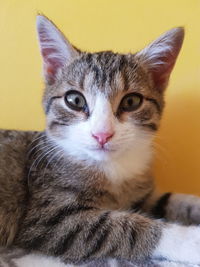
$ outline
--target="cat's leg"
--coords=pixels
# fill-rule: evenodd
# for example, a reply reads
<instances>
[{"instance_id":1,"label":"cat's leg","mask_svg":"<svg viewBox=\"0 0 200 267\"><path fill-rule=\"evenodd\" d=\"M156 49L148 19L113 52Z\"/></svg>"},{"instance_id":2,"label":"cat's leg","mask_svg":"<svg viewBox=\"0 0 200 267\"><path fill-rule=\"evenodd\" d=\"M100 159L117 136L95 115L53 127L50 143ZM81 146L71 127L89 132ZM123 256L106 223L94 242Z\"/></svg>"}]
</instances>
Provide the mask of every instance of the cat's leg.
<instances>
[{"instance_id":1,"label":"cat's leg","mask_svg":"<svg viewBox=\"0 0 200 267\"><path fill-rule=\"evenodd\" d=\"M27 192L25 175L26 157L28 144L32 142L37 134L36 132L26 132L6 130L0 130L0 246L7 246L11 245L16 234L21 219L24 212L27 200Z\"/></svg>"},{"instance_id":2,"label":"cat's leg","mask_svg":"<svg viewBox=\"0 0 200 267\"><path fill-rule=\"evenodd\" d=\"M156 193L148 199L146 199L146 204L145 202L144 208L146 205L146 211L150 212L155 218L164 218L168 221L173 222L177 222L181 223L185 225L198 224L200 224L200 197L194 196L192 195L171 193L157 194Z\"/></svg>"},{"instance_id":3,"label":"cat's leg","mask_svg":"<svg viewBox=\"0 0 200 267\"><path fill-rule=\"evenodd\" d=\"M162 257L177 261L195 263L200 263L200 227L189 227L163 223L159 220L153 220L137 213L114 211L105 211L94 208L71 204L70 206L64 207L54 213L48 214L43 213L32 219L28 216L25 220L21 230L17 236L14 245L23 248L34 251L39 251L47 255L58 256L66 262L77 262L85 260L90 260L95 258L110 257L124 258L130 260L142 260L146 257L150 256L157 257Z\"/></svg>"},{"instance_id":4,"label":"cat's leg","mask_svg":"<svg viewBox=\"0 0 200 267\"><path fill-rule=\"evenodd\" d=\"M17 232L20 218L22 216L23 212L20 208L21 207L16 207L16 209L11 207L12 208L3 209L1 206L0 208L0 246L7 246L11 245L15 237L16 233Z\"/></svg>"},{"instance_id":5,"label":"cat's leg","mask_svg":"<svg viewBox=\"0 0 200 267\"><path fill-rule=\"evenodd\" d=\"M14 239L16 234L22 217L25 209L26 197L26 193L23 184L13 179L14 181L8 179L10 178L14 178L10 175L9 178L6 175L4 180L0 178L0 246L10 246L12 243Z\"/></svg>"}]
</instances>

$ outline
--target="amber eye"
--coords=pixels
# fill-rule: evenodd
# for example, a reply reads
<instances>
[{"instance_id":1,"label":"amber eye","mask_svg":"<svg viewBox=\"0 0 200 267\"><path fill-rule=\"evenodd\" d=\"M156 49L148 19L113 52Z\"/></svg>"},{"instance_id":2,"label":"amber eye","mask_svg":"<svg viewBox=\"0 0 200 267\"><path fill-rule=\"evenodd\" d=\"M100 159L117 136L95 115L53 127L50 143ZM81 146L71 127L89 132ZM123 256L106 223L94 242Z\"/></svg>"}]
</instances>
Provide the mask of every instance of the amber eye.
<instances>
[{"instance_id":1,"label":"amber eye","mask_svg":"<svg viewBox=\"0 0 200 267\"><path fill-rule=\"evenodd\" d=\"M120 110L126 112L130 112L135 110L139 108L142 103L143 98L142 95L141 95L137 93L132 93L130 94L129 94L123 97L123 99L122 99L120 104L119 107Z\"/></svg>"},{"instance_id":2,"label":"amber eye","mask_svg":"<svg viewBox=\"0 0 200 267\"><path fill-rule=\"evenodd\" d=\"M66 92L65 97L65 102L68 107L74 110L79 111L83 111L87 110L87 104L85 99L83 95L79 92L74 90L69 90L71 91Z\"/></svg>"}]
</instances>

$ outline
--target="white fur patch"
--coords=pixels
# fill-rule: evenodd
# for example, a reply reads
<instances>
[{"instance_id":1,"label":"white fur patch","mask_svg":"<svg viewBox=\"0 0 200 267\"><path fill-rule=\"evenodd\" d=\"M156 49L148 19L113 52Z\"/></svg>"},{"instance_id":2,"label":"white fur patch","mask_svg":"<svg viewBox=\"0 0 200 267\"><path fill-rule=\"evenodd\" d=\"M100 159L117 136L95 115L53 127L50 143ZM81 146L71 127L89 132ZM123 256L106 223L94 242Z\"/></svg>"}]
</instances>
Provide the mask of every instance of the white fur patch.
<instances>
[{"instance_id":1,"label":"white fur patch","mask_svg":"<svg viewBox=\"0 0 200 267\"><path fill-rule=\"evenodd\" d=\"M48 257L43 255L35 254L28 254L23 257L19 257L21 258L15 260L16 264L16 266L25 267L75 267L75 265L69 264L65 264L58 259L59 258Z\"/></svg>"},{"instance_id":2,"label":"white fur patch","mask_svg":"<svg viewBox=\"0 0 200 267\"><path fill-rule=\"evenodd\" d=\"M114 122L114 118L112 110L110 103L105 97L104 95L99 93L96 99L95 106L92 112L92 116L90 122L91 127L91 131L92 133L107 132L111 132L115 130L114 127L115 127Z\"/></svg>"},{"instance_id":3,"label":"white fur patch","mask_svg":"<svg viewBox=\"0 0 200 267\"><path fill-rule=\"evenodd\" d=\"M163 230L162 236L158 245L155 251L154 252L154 256L157 257L163 257L169 260L177 261L186 263L199 264L200 264L200 227L196 226L182 226L174 224L171 224L166 227Z\"/></svg>"},{"instance_id":4,"label":"white fur patch","mask_svg":"<svg viewBox=\"0 0 200 267\"><path fill-rule=\"evenodd\" d=\"M108 265L111 267L119 267L118 263L116 259L109 259L108 261Z\"/></svg>"},{"instance_id":5,"label":"white fur patch","mask_svg":"<svg viewBox=\"0 0 200 267\"><path fill-rule=\"evenodd\" d=\"M62 137L54 138L57 144L60 145L67 154L73 157L77 160L84 161L86 165L95 166L105 173L108 178L114 183L119 183L125 179L134 178L134 176L143 174L151 162L152 156L152 135L140 129L138 126L134 125L134 121L120 122L114 115L110 103L103 95L99 94L96 98L90 117L88 120L78 122L71 125L65 129L63 127ZM92 133L101 132L104 131L113 131L114 133L113 137L104 145L104 149L102 149L96 139L92 135Z\"/></svg>"}]
</instances>

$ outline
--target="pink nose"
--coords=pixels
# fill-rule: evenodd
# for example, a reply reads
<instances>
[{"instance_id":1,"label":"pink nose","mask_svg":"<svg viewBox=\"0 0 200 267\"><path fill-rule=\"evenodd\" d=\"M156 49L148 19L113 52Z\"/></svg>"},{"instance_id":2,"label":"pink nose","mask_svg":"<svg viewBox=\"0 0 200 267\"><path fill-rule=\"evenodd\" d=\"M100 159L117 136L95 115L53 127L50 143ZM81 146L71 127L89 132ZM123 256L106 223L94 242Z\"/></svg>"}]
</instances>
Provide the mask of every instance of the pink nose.
<instances>
[{"instance_id":1,"label":"pink nose","mask_svg":"<svg viewBox=\"0 0 200 267\"><path fill-rule=\"evenodd\" d=\"M96 139L98 143L102 146L107 143L109 139L111 139L114 134L114 132L99 132L101 133L96 133L91 135Z\"/></svg>"}]
</instances>

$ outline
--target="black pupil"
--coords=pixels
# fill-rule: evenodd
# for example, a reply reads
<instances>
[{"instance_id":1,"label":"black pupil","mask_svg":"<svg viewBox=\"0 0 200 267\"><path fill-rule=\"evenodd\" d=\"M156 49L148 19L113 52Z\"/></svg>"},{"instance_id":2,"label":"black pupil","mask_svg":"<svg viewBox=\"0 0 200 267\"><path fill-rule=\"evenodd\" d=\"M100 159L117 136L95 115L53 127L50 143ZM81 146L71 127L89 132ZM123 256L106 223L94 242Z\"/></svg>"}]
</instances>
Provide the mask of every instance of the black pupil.
<instances>
[{"instance_id":1,"label":"black pupil","mask_svg":"<svg viewBox=\"0 0 200 267\"><path fill-rule=\"evenodd\" d=\"M133 99L131 98L130 97L127 101L128 106L132 106L133 104Z\"/></svg>"},{"instance_id":2,"label":"black pupil","mask_svg":"<svg viewBox=\"0 0 200 267\"><path fill-rule=\"evenodd\" d=\"M79 97L76 97L75 100L75 104L78 106L80 102L80 101Z\"/></svg>"},{"instance_id":3,"label":"black pupil","mask_svg":"<svg viewBox=\"0 0 200 267\"><path fill-rule=\"evenodd\" d=\"M140 95L135 94L131 94L126 96L125 96L121 103L121 109L124 111L128 112L136 110L140 106L142 99Z\"/></svg>"}]
</instances>

